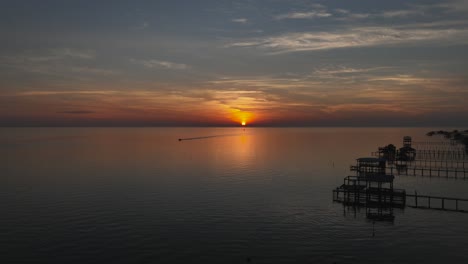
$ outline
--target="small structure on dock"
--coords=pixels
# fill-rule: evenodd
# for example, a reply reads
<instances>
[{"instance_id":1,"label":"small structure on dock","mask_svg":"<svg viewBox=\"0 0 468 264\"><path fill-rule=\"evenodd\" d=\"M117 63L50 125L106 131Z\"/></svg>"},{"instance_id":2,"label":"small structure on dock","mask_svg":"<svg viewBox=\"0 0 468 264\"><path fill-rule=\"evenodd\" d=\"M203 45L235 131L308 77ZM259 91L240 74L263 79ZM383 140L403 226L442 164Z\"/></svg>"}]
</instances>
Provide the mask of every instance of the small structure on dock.
<instances>
[{"instance_id":1,"label":"small structure on dock","mask_svg":"<svg viewBox=\"0 0 468 264\"><path fill-rule=\"evenodd\" d=\"M404 208L406 201L406 194L404 190L394 189L393 185L394 175L386 174L386 160L382 158L372 158L366 157L357 159L356 165L351 167L351 171L355 171L357 175L345 177L342 185L333 190L333 200L348 205L366 206L367 210L367 218L384 220L393 219L393 207Z\"/></svg>"},{"instance_id":2,"label":"small structure on dock","mask_svg":"<svg viewBox=\"0 0 468 264\"><path fill-rule=\"evenodd\" d=\"M352 166L350 167L351 171L356 171L358 176L362 176L363 177L368 176L381 175L385 175L386 164L386 160L382 158L366 157L362 158L359 158L355 161L357 161L356 166Z\"/></svg>"},{"instance_id":3,"label":"small structure on dock","mask_svg":"<svg viewBox=\"0 0 468 264\"><path fill-rule=\"evenodd\" d=\"M412 147L412 138L409 136L405 136L403 139L403 146L397 150L393 144L390 144L384 147L379 147L377 152L372 152L373 155L384 159L391 164L395 161L400 162L398 161L410 162L416 160L416 153L417 153L416 149Z\"/></svg>"},{"instance_id":4,"label":"small structure on dock","mask_svg":"<svg viewBox=\"0 0 468 264\"><path fill-rule=\"evenodd\" d=\"M415 194L408 194L402 189L395 189L393 185L394 178L393 171L399 175L406 175L468 179L468 155L460 148L460 144L441 142L412 142L412 137L406 136L403 139L403 147L395 151L396 147L392 144L379 148L378 152L373 152L371 157L357 158L356 165L350 166L350 170L355 172L355 175L344 177L343 184L333 189L333 201L341 203L347 208L351 208L355 211L361 207L366 207L366 218L375 221L394 221L393 208L403 208L407 207L432 209L461 212L468 212L468 199L448 197L423 195ZM417 151L412 145L417 146Z\"/></svg>"},{"instance_id":5,"label":"small structure on dock","mask_svg":"<svg viewBox=\"0 0 468 264\"><path fill-rule=\"evenodd\" d=\"M393 163L394 160L395 162L396 156L396 147L392 144L390 144L384 147L379 147L378 150L378 157L381 158L386 159L388 163Z\"/></svg>"},{"instance_id":6,"label":"small structure on dock","mask_svg":"<svg viewBox=\"0 0 468 264\"><path fill-rule=\"evenodd\" d=\"M397 154L397 160L402 161L414 161L416 157L416 151L413 147L412 149L412 138L409 136L405 136L403 139L403 147L399 149L398 153Z\"/></svg>"}]
</instances>

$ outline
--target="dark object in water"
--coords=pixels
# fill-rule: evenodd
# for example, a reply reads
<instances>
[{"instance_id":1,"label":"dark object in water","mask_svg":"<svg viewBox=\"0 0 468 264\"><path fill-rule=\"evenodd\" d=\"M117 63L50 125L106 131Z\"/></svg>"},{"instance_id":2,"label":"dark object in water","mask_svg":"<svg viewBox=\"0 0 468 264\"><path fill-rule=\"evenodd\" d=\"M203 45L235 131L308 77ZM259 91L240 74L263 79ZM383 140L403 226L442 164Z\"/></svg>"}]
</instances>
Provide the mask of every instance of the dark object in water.
<instances>
[{"instance_id":1,"label":"dark object in water","mask_svg":"<svg viewBox=\"0 0 468 264\"><path fill-rule=\"evenodd\" d=\"M177 139L180 141L193 140L205 139L221 137L236 136L242 135L240 134L223 134L219 135L203 136L198 137L182 138Z\"/></svg>"}]
</instances>

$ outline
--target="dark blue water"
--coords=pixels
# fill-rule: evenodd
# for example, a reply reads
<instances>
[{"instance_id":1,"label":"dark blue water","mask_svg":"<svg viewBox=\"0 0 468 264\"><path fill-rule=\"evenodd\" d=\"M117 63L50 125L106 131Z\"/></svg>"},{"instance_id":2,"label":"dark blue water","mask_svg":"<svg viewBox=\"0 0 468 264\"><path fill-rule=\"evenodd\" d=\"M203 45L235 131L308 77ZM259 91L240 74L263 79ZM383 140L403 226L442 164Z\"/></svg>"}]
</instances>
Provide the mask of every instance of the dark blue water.
<instances>
[{"instance_id":1,"label":"dark blue water","mask_svg":"<svg viewBox=\"0 0 468 264\"><path fill-rule=\"evenodd\" d=\"M408 208L394 210L395 222L374 222L366 219L365 209L352 210L332 201L332 189L341 184L344 177L350 174L349 167L358 157L367 156L378 147L391 143L400 147L403 135L411 135L415 141L428 140L424 134L433 128L247 128L243 130L238 128L0 128L0 211L0 263L245 263L249 260L254 263L464 263L467 259L468 214ZM468 198L468 181L449 179L397 176L395 187L418 193ZM178 138L197 138L179 142Z\"/></svg>"}]
</instances>

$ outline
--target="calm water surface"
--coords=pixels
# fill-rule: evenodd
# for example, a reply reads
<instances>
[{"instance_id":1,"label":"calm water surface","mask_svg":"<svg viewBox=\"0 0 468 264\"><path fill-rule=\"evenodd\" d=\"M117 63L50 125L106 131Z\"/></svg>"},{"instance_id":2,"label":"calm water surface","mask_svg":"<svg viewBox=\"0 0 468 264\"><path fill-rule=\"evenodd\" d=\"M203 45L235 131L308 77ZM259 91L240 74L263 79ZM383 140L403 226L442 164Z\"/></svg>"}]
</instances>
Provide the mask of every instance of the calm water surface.
<instances>
[{"instance_id":1,"label":"calm water surface","mask_svg":"<svg viewBox=\"0 0 468 264\"><path fill-rule=\"evenodd\" d=\"M163 128L2 128L0 132L0 211L0 263L245 263L249 257L253 263L463 263L467 261L468 214L407 208L395 211L395 223L379 222L373 223L365 218L365 209L354 211L332 202L332 189L341 184L356 158L367 156L378 147L391 143L401 147L403 135L411 135L415 141L427 140L425 134L430 128L248 128ZM412 192L468 198L468 181L462 180L398 176L394 186ZM182 141L178 138L208 137L212 137Z\"/></svg>"}]
</instances>

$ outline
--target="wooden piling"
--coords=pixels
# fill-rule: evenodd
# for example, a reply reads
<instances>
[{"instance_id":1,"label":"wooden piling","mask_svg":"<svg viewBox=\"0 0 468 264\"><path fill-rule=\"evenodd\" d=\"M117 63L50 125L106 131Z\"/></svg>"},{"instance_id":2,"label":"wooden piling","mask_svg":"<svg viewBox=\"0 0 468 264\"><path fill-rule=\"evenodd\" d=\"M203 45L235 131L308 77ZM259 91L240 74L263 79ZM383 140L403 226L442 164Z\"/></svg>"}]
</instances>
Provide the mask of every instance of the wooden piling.
<instances>
[{"instance_id":1,"label":"wooden piling","mask_svg":"<svg viewBox=\"0 0 468 264\"><path fill-rule=\"evenodd\" d=\"M415 206L417 209L418 205L418 196L416 191L414 196L415 198Z\"/></svg>"}]
</instances>

